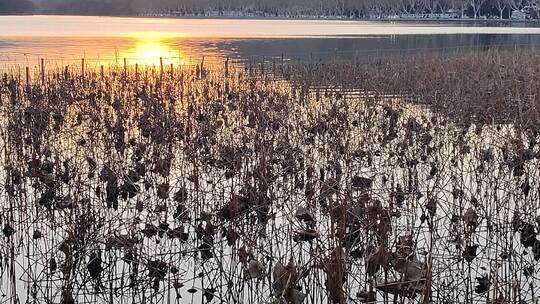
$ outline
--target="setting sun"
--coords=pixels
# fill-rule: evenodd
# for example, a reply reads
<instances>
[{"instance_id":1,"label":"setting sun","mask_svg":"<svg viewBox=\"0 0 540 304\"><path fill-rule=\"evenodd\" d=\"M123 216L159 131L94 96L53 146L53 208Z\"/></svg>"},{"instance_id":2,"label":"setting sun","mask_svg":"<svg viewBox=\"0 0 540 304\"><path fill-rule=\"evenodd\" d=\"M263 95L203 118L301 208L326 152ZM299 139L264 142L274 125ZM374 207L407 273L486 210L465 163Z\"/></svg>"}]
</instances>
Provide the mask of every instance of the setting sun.
<instances>
[{"instance_id":1,"label":"setting sun","mask_svg":"<svg viewBox=\"0 0 540 304\"><path fill-rule=\"evenodd\" d=\"M120 50L119 58L127 58L130 64L157 65L160 63L160 57L167 63L175 63L184 64L185 59L180 50L176 50L166 43L166 37L149 33L140 33L132 35L135 40L134 44L121 51Z\"/></svg>"}]
</instances>

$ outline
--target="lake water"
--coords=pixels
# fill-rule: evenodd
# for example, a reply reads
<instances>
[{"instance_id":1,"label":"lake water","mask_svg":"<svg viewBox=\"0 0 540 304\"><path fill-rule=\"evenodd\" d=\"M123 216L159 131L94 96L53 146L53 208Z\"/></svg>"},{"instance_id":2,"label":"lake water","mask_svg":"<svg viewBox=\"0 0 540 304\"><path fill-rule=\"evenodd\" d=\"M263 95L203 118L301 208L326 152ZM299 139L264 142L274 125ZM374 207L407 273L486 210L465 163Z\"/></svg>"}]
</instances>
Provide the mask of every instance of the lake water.
<instances>
[{"instance_id":1,"label":"lake water","mask_svg":"<svg viewBox=\"0 0 540 304\"><path fill-rule=\"evenodd\" d=\"M1 16L0 21L0 62L7 64L18 64L35 63L40 58L45 58L49 64L61 65L84 57L89 62L100 62L126 58L132 63L156 63L161 56L172 62L186 63L199 61L202 57L222 59L226 57L247 58L280 57L297 60L323 60L336 58L394 53L447 52L465 49L503 48L508 49L520 48L535 49L540 47L540 28L528 24L482 23L359 21L334 21L218 19L131 18L54 16Z\"/></svg>"}]
</instances>

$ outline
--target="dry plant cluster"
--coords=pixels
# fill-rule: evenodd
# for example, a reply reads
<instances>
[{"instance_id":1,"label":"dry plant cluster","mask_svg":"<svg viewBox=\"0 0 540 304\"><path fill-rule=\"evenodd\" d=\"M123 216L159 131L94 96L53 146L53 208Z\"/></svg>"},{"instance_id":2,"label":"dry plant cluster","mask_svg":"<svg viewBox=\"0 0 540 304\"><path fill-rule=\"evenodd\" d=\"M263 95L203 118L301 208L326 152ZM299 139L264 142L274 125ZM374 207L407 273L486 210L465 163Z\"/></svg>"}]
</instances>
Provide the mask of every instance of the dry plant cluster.
<instances>
[{"instance_id":1,"label":"dry plant cluster","mask_svg":"<svg viewBox=\"0 0 540 304\"><path fill-rule=\"evenodd\" d=\"M361 58L339 62L303 64L284 69L285 77L305 87L321 87L362 90L364 94L393 95L413 102L429 104L433 109L447 116L466 124L477 122L482 124L505 123L511 124L517 122L524 126L538 124L540 104L540 56L530 51L503 51L489 50L478 52L451 53L440 55L433 54L402 57L389 55L385 58Z\"/></svg>"},{"instance_id":2,"label":"dry plant cluster","mask_svg":"<svg viewBox=\"0 0 540 304\"><path fill-rule=\"evenodd\" d=\"M29 77L12 72L0 76L0 199L0 301L4 303L394 303L537 303L539 292L540 230L537 107L540 56L523 53L487 53L446 57L417 57L281 66L271 78L262 71L173 67L163 69L148 67L129 70L118 68L85 71L72 67Z\"/></svg>"}]
</instances>

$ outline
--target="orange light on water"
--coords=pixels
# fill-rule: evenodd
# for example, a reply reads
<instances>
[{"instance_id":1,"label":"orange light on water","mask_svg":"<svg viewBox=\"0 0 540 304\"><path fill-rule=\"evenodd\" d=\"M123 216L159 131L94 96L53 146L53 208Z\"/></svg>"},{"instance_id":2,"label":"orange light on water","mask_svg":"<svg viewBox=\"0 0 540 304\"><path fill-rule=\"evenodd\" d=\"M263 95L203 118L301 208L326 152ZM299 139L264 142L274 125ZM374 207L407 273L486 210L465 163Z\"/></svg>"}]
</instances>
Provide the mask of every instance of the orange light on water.
<instances>
[{"instance_id":1,"label":"orange light on water","mask_svg":"<svg viewBox=\"0 0 540 304\"><path fill-rule=\"evenodd\" d=\"M185 62L185 57L180 50L174 50L168 43L167 45L166 37L158 34L148 33L140 33L131 35L135 40L134 44L119 52L119 58L126 58L130 64L151 65L160 65L160 58L162 58L165 63L174 63L183 65Z\"/></svg>"}]
</instances>

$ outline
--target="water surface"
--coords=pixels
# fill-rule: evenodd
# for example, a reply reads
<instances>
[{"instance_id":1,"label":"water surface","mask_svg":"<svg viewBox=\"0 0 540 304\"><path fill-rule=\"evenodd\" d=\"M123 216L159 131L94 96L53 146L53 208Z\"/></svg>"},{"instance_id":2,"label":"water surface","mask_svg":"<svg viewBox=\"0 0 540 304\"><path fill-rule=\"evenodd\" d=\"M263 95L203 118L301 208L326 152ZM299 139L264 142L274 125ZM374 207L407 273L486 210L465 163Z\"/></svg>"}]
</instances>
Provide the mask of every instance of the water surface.
<instances>
[{"instance_id":1,"label":"water surface","mask_svg":"<svg viewBox=\"0 0 540 304\"><path fill-rule=\"evenodd\" d=\"M0 22L0 62L7 64L34 64L41 58L45 58L48 64L63 65L85 57L90 64L120 61L125 57L131 63L156 64L161 56L171 63L185 64L200 61L202 57L221 60L227 57L264 59L270 57L298 60L320 60L401 53L438 52L451 52L464 49L519 48L535 49L540 46L540 29L529 24L487 23L356 21L218 19L136 18L63 16L2 16Z\"/></svg>"}]
</instances>

